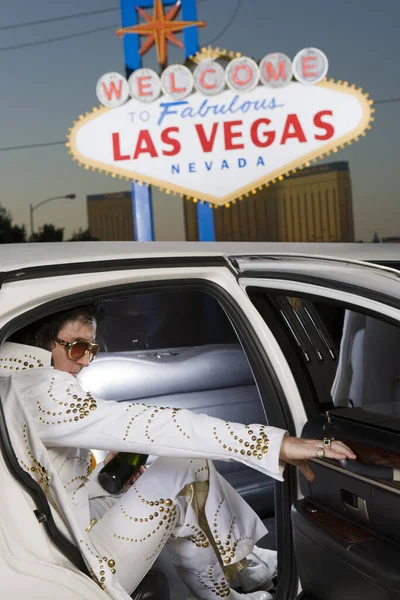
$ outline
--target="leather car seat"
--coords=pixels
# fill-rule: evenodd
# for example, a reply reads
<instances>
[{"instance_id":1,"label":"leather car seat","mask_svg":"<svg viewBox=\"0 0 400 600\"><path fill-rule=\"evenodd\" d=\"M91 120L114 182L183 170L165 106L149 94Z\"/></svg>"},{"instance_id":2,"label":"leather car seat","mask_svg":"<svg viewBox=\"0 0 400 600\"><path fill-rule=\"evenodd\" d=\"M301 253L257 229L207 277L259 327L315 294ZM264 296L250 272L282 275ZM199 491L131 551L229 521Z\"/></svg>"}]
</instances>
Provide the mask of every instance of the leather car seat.
<instances>
[{"instance_id":1,"label":"leather car seat","mask_svg":"<svg viewBox=\"0 0 400 600\"><path fill-rule=\"evenodd\" d=\"M385 411L389 411L391 415L400 414L400 407L398 402L400 398L400 329L391 324L376 318L346 310L337 371L332 388L332 398L335 406L350 406L371 407L376 404L378 413L386 405Z\"/></svg>"}]
</instances>

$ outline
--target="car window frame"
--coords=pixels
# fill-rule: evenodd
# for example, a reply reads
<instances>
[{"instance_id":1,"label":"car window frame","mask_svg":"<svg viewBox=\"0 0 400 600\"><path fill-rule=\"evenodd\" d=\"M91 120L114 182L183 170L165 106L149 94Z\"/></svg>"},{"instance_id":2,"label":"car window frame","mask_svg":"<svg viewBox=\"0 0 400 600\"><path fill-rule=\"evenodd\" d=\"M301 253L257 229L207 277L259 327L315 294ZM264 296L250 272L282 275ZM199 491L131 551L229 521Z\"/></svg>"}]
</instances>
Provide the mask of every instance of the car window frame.
<instances>
[{"instance_id":1,"label":"car window frame","mask_svg":"<svg viewBox=\"0 0 400 600\"><path fill-rule=\"evenodd\" d=\"M310 300L325 301L344 309L355 311L380 320L400 328L400 309L395 308L391 305L363 296L359 296L355 293L340 291L324 286L319 288L314 284L299 282L292 280L292 284L299 283L296 287L286 280L281 281L247 277L240 280L240 284L251 300L248 290L264 291L268 294L279 296L306 298ZM306 367L301 361L303 377L299 378L292 372L308 419L314 418L322 412L333 409L333 405L326 406L320 403L316 397L314 386ZM295 351L289 357L278 339L276 339L290 368L290 359L295 357ZM281 330L284 337L288 338L287 330L281 322Z\"/></svg>"}]
</instances>

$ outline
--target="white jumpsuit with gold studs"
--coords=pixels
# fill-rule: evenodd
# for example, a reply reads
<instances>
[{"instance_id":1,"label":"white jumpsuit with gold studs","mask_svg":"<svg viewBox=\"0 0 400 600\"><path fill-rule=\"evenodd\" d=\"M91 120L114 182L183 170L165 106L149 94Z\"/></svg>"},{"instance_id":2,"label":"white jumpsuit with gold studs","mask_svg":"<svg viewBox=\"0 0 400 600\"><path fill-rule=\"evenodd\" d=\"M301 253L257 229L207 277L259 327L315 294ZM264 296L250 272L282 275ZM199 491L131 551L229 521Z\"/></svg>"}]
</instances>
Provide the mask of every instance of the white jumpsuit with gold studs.
<instances>
[{"instance_id":1,"label":"white jumpsuit with gold studs","mask_svg":"<svg viewBox=\"0 0 400 600\"><path fill-rule=\"evenodd\" d=\"M266 533L264 526L249 506L216 471L211 460L237 460L281 481L283 468L278 458L284 431L273 427L232 423L182 410L100 400L82 389L73 376L50 368L51 353L39 349L6 342L0 352L0 392L14 449L22 467L30 473L42 487L53 509L68 525L71 539L78 545L95 581L115 600L126 600L144 576L166 543L179 574L194 594L206 600L230 596L228 577L240 568L256 541ZM108 496L96 481L96 471L90 479L90 449L136 452L159 456L129 491L117 498Z\"/></svg>"}]
</instances>

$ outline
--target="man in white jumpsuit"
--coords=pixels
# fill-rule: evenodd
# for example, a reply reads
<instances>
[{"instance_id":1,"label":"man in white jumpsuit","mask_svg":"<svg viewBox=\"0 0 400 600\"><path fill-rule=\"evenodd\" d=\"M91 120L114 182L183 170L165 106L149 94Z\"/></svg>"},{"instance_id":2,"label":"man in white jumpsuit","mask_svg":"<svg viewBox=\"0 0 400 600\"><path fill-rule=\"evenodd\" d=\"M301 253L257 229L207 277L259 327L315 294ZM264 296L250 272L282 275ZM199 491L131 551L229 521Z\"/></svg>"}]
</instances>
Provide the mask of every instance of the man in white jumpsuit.
<instances>
[{"instance_id":1,"label":"man in white jumpsuit","mask_svg":"<svg viewBox=\"0 0 400 600\"><path fill-rule=\"evenodd\" d=\"M252 578L246 559L253 549L255 542L266 534L266 528L249 506L215 470L211 460L237 460L281 481L285 461L299 466L308 478L313 478L307 463L321 446L321 441L306 441L290 437L283 430L262 425L241 425L179 409L104 401L83 390L75 377L96 353L96 308L88 305L53 315L37 323L24 338L30 345L5 342L0 353L0 393L14 450L21 465L40 484L52 507L68 525L71 538L79 548L94 580L115 600L126 600L142 579L166 544L179 574L196 599L215 600L219 598L265 600L272 597L265 590L241 595L230 588L229 581L238 574L247 585ZM145 473L120 497L110 497L98 484L95 471L89 480L91 448L121 452L136 452L159 456ZM342 442L333 441L325 450L327 457L340 459L356 457Z\"/></svg>"}]
</instances>

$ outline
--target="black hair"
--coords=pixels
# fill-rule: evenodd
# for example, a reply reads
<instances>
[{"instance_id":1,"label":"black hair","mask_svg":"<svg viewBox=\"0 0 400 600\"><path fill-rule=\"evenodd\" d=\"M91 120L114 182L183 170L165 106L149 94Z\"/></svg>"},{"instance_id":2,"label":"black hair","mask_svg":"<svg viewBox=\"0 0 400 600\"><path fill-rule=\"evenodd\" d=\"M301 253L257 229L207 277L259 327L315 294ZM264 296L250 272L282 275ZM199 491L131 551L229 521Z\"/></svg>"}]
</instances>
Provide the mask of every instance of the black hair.
<instances>
[{"instance_id":1,"label":"black hair","mask_svg":"<svg viewBox=\"0 0 400 600\"><path fill-rule=\"evenodd\" d=\"M81 320L84 322L95 322L99 331L105 320L105 311L104 307L100 302L91 304L80 306L49 315L15 332L8 340L9 341L39 347L50 351L54 345L54 341L63 325L70 321Z\"/></svg>"}]
</instances>

